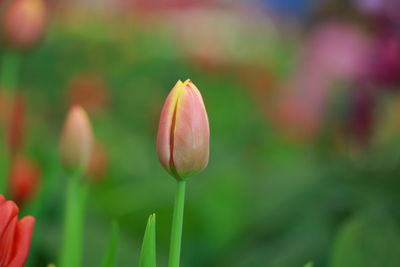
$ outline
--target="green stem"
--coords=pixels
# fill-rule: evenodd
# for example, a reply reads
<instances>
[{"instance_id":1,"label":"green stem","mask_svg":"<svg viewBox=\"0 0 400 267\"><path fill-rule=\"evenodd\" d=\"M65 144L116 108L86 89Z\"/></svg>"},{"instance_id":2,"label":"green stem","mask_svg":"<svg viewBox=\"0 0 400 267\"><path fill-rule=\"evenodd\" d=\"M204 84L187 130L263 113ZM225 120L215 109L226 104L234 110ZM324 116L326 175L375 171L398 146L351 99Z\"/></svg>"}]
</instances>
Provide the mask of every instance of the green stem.
<instances>
[{"instance_id":1,"label":"green stem","mask_svg":"<svg viewBox=\"0 0 400 267\"><path fill-rule=\"evenodd\" d=\"M10 165L10 161L9 157L8 150L4 150L1 152L2 160L1 167L0 186L0 194L2 194L5 196L6 196L8 183Z\"/></svg>"},{"instance_id":2,"label":"green stem","mask_svg":"<svg viewBox=\"0 0 400 267\"><path fill-rule=\"evenodd\" d=\"M21 54L17 51L9 50L4 53L0 72L0 84L3 88L4 89L9 91L11 95L12 95L18 85L18 80L19 76L21 59Z\"/></svg>"},{"instance_id":3,"label":"green stem","mask_svg":"<svg viewBox=\"0 0 400 267\"><path fill-rule=\"evenodd\" d=\"M3 55L3 56L0 68L0 89L7 90L9 91L11 99L13 99L13 94L18 84L18 79L20 67L20 53L16 51L8 50ZM7 151L4 151L3 156L3 164L1 171L2 171L0 179L0 194L6 194L8 183L7 185L9 175L10 161L10 156ZM5 143L7 136L2 136L3 139ZM8 122L5 126L8 127ZM12 114L9 111L8 114ZM7 132L6 130L2 132Z\"/></svg>"},{"instance_id":4,"label":"green stem","mask_svg":"<svg viewBox=\"0 0 400 267\"><path fill-rule=\"evenodd\" d=\"M70 177L68 181L65 216L64 221L64 236L62 250L61 249L60 267L80 267L82 260L82 253L83 233L84 219L85 205L87 193L87 187L81 183L82 172L78 172L74 177Z\"/></svg>"},{"instance_id":5,"label":"green stem","mask_svg":"<svg viewBox=\"0 0 400 267\"><path fill-rule=\"evenodd\" d=\"M169 263L168 267L179 267L180 259L181 242L182 236L183 217L184 211L184 205L185 193L186 181L178 181L174 207L173 216L171 236L170 246Z\"/></svg>"}]
</instances>

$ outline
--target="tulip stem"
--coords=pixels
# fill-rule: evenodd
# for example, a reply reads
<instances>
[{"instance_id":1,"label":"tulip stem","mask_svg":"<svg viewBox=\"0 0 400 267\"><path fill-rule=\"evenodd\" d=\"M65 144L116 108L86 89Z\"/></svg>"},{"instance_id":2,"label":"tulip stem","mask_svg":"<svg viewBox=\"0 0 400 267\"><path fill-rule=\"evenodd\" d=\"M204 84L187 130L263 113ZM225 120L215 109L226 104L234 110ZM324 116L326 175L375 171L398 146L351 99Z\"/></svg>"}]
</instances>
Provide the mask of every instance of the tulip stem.
<instances>
[{"instance_id":1,"label":"tulip stem","mask_svg":"<svg viewBox=\"0 0 400 267\"><path fill-rule=\"evenodd\" d=\"M78 170L73 176L68 178L68 183L66 199L66 205L64 221L64 237L60 260L60 267L81 267L82 255L83 231L84 219L85 205L87 194L87 186L82 183L81 179L83 172Z\"/></svg>"},{"instance_id":2,"label":"tulip stem","mask_svg":"<svg viewBox=\"0 0 400 267\"><path fill-rule=\"evenodd\" d=\"M8 50L3 54L3 58L0 73L0 84L3 88L4 89L9 91L11 95L12 95L18 85L18 81L20 68L21 59L21 55L18 51Z\"/></svg>"},{"instance_id":3,"label":"tulip stem","mask_svg":"<svg viewBox=\"0 0 400 267\"><path fill-rule=\"evenodd\" d=\"M18 79L20 67L20 54L18 51L8 50L4 52L1 64L0 71L0 89L8 91L12 100L11 104L14 101L13 96L15 90L18 84ZM5 194L8 186L7 181L9 174L10 165L11 163L10 156L7 151L1 156L4 156L3 160L4 162L2 173L0 179L0 193ZM11 114L11 107L9 106L9 110L7 110L7 114ZM9 123L6 123L5 127L9 127ZM7 130L4 132L8 132ZM6 140L6 138L2 137Z\"/></svg>"},{"instance_id":4,"label":"tulip stem","mask_svg":"<svg viewBox=\"0 0 400 267\"><path fill-rule=\"evenodd\" d=\"M168 267L179 267L180 259L181 244L182 234L183 221L184 207L185 193L186 181L177 181L177 189L175 199L174 209L173 214L172 227L170 245L169 263Z\"/></svg>"}]
</instances>

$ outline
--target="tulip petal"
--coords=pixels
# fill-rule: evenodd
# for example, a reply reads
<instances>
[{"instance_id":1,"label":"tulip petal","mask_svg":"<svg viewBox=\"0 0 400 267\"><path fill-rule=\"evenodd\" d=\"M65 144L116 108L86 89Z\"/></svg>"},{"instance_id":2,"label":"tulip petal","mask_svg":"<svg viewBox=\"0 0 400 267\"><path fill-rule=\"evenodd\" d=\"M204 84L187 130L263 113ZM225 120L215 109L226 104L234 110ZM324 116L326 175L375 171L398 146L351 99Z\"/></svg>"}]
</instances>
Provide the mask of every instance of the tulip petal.
<instances>
[{"instance_id":1,"label":"tulip petal","mask_svg":"<svg viewBox=\"0 0 400 267\"><path fill-rule=\"evenodd\" d=\"M14 254L12 259L8 266L9 267L19 267L23 266L27 258L29 252L32 235L35 220L32 216L27 216L18 221L15 236L14 250Z\"/></svg>"},{"instance_id":2,"label":"tulip petal","mask_svg":"<svg viewBox=\"0 0 400 267\"><path fill-rule=\"evenodd\" d=\"M157 150L159 159L162 165L167 171L171 172L170 164L172 151L171 150L171 138L172 140L171 133L173 133L174 116L176 108L177 102L185 87L183 82L179 80L169 94L162 109L159 125L157 140Z\"/></svg>"},{"instance_id":3,"label":"tulip petal","mask_svg":"<svg viewBox=\"0 0 400 267\"><path fill-rule=\"evenodd\" d=\"M177 103L175 124L173 151L173 158L174 166L180 178L185 178L204 169L208 163L209 151L209 123L205 107L200 93L196 86L189 80L185 82L185 89L181 95Z\"/></svg>"},{"instance_id":4,"label":"tulip petal","mask_svg":"<svg viewBox=\"0 0 400 267\"><path fill-rule=\"evenodd\" d=\"M61 139L60 149L62 158L65 165L71 167L82 167L86 168L91 154L93 136L92 135L92 130L89 118L86 112L82 107L78 106L73 106L70 110L67 117L62 134Z\"/></svg>"},{"instance_id":5,"label":"tulip petal","mask_svg":"<svg viewBox=\"0 0 400 267\"><path fill-rule=\"evenodd\" d=\"M19 210L15 203L11 201L5 201L4 197L1 199L0 197L0 219L1 217L0 224L0 242L2 239L3 235L4 235L11 220L18 214Z\"/></svg>"},{"instance_id":6,"label":"tulip petal","mask_svg":"<svg viewBox=\"0 0 400 267\"><path fill-rule=\"evenodd\" d=\"M17 223L17 217L13 217L9 222L3 234L0 239L0 266L9 266L8 263L10 261L14 247L14 243L15 235L14 237L15 230Z\"/></svg>"}]
</instances>

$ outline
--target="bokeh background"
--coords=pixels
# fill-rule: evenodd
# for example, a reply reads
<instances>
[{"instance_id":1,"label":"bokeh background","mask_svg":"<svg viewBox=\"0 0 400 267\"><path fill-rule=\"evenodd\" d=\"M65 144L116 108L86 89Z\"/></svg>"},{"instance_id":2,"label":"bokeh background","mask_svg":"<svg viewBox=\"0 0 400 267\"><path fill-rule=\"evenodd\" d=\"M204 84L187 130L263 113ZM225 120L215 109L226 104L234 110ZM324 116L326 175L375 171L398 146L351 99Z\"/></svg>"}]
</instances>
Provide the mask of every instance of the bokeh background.
<instances>
[{"instance_id":1,"label":"bokeh background","mask_svg":"<svg viewBox=\"0 0 400 267\"><path fill-rule=\"evenodd\" d=\"M292 0L256 0L238 1L216 0L75 0L47 0L49 17L46 31L41 41L21 54L21 68L18 86L19 101L12 122L22 144L14 163L1 160L2 173L12 164L8 182L28 194L8 192L9 197L20 202L21 213L35 215L36 223L31 252L26 266L42 266L57 261L61 245L66 176L59 159L58 142L65 115L72 104L80 104L87 110L92 120L96 141L87 178L90 184L89 202L86 214L84 254L84 266L99 266L110 237L112 221L118 221L121 230L117 266L136 266L147 217L154 211L157 215L157 253L159 266L166 266L175 184L158 162L155 143L159 116L165 97L178 79L192 79L202 93L209 116L211 132L211 150L209 166L204 172L190 179L187 190L181 266L200 267L284 267L301 266L312 260L316 266L345 267L400 267L400 16L400 2L396 0ZM4 109L11 102L5 90L1 90L0 99L2 138L6 138L8 113ZM0 47L1 58L10 50L3 34ZM0 11L4 14L9 0L0 2Z\"/></svg>"}]
</instances>

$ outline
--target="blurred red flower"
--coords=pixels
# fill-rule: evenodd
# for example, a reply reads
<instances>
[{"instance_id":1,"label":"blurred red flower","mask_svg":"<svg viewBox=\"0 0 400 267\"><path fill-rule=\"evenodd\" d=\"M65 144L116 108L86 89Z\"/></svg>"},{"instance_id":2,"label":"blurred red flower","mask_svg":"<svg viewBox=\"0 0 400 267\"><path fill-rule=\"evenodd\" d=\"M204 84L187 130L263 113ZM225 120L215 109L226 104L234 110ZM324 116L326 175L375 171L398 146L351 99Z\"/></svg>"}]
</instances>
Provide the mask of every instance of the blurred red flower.
<instances>
[{"instance_id":1,"label":"blurred red flower","mask_svg":"<svg viewBox=\"0 0 400 267\"><path fill-rule=\"evenodd\" d=\"M386 86L395 86L399 84L400 80L400 36L394 31L389 30L385 30L377 34L374 46L374 50L370 66L371 66L370 73L372 80L381 85Z\"/></svg>"},{"instance_id":2,"label":"blurred red flower","mask_svg":"<svg viewBox=\"0 0 400 267\"><path fill-rule=\"evenodd\" d=\"M18 204L23 204L30 200L37 191L40 183L40 170L38 166L23 155L19 155L14 157L11 167L10 174L10 192L13 197Z\"/></svg>"},{"instance_id":3,"label":"blurred red flower","mask_svg":"<svg viewBox=\"0 0 400 267\"><path fill-rule=\"evenodd\" d=\"M10 97L8 94L4 93L4 88L0 88L0 118L1 126L4 126L6 123L9 117L9 112L10 102Z\"/></svg>"},{"instance_id":4,"label":"blurred red flower","mask_svg":"<svg viewBox=\"0 0 400 267\"><path fill-rule=\"evenodd\" d=\"M24 129L23 128L24 125L25 105L22 95L17 95L14 100L11 111L9 115L8 128L8 134L7 139L10 152L13 156L22 146Z\"/></svg>"},{"instance_id":5,"label":"blurred red flower","mask_svg":"<svg viewBox=\"0 0 400 267\"><path fill-rule=\"evenodd\" d=\"M10 2L9 6L5 12L4 19L2 25L5 37L9 44L15 47L24 49L29 48L41 39L47 23L47 8L45 2L41 0L15 0Z\"/></svg>"},{"instance_id":6,"label":"blurred red flower","mask_svg":"<svg viewBox=\"0 0 400 267\"><path fill-rule=\"evenodd\" d=\"M70 81L68 88L68 97L69 105L77 105L81 106L90 113L94 112L98 112L102 110L107 106L109 97L106 85L103 79L102 80L99 76L87 74L83 74L75 77Z\"/></svg>"},{"instance_id":7,"label":"blurred red flower","mask_svg":"<svg viewBox=\"0 0 400 267\"><path fill-rule=\"evenodd\" d=\"M94 180L98 181L104 177L108 167L109 160L108 153L106 148L103 144L98 141L96 141L92 150L92 153L89 161L88 172L89 177L93 180Z\"/></svg>"},{"instance_id":8,"label":"blurred red flower","mask_svg":"<svg viewBox=\"0 0 400 267\"><path fill-rule=\"evenodd\" d=\"M18 221L18 216L19 210L16 204L12 201L6 201L2 194L0 197L0 266L13 267L22 267L26 261L30 248L31 241L35 220L32 216L27 216Z\"/></svg>"}]
</instances>

